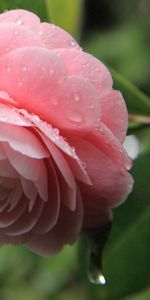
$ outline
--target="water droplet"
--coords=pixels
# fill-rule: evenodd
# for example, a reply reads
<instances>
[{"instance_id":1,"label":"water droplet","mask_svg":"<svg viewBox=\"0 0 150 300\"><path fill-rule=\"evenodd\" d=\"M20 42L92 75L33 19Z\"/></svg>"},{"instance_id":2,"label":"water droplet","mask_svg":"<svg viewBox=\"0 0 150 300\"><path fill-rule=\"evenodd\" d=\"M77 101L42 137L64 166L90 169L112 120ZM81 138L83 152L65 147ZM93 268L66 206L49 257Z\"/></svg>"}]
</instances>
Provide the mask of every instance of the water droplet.
<instances>
[{"instance_id":1,"label":"water droplet","mask_svg":"<svg viewBox=\"0 0 150 300\"><path fill-rule=\"evenodd\" d=\"M89 105L90 109L94 109L94 105L92 104Z\"/></svg>"},{"instance_id":2,"label":"water droplet","mask_svg":"<svg viewBox=\"0 0 150 300\"><path fill-rule=\"evenodd\" d=\"M70 43L72 47L73 45L73 48L76 44L74 40L71 40Z\"/></svg>"},{"instance_id":3,"label":"water droplet","mask_svg":"<svg viewBox=\"0 0 150 300\"><path fill-rule=\"evenodd\" d=\"M80 97L79 94L75 93L77 94L73 94L73 99L74 97L75 102L79 102L80 101Z\"/></svg>"},{"instance_id":4,"label":"water droplet","mask_svg":"<svg viewBox=\"0 0 150 300\"><path fill-rule=\"evenodd\" d=\"M33 120L38 122L39 120L40 122L40 119L37 115L33 115Z\"/></svg>"},{"instance_id":5,"label":"water droplet","mask_svg":"<svg viewBox=\"0 0 150 300\"><path fill-rule=\"evenodd\" d=\"M7 72L10 72L11 68L9 67L7 67Z\"/></svg>"},{"instance_id":6,"label":"water droplet","mask_svg":"<svg viewBox=\"0 0 150 300\"><path fill-rule=\"evenodd\" d=\"M67 115L67 117L68 119L73 122L77 123L81 123L83 120L83 119L82 115L78 112L73 111L71 112Z\"/></svg>"},{"instance_id":7,"label":"water droplet","mask_svg":"<svg viewBox=\"0 0 150 300\"><path fill-rule=\"evenodd\" d=\"M23 86L22 85L22 82L20 82L22 81L18 82L19 87Z\"/></svg>"},{"instance_id":8,"label":"water droplet","mask_svg":"<svg viewBox=\"0 0 150 300\"><path fill-rule=\"evenodd\" d=\"M54 131L56 135L59 135L59 129L55 128L54 127Z\"/></svg>"},{"instance_id":9,"label":"water droplet","mask_svg":"<svg viewBox=\"0 0 150 300\"><path fill-rule=\"evenodd\" d=\"M25 72L26 72L27 68L25 66L21 69Z\"/></svg>"},{"instance_id":10,"label":"water droplet","mask_svg":"<svg viewBox=\"0 0 150 300\"><path fill-rule=\"evenodd\" d=\"M39 31L39 35L41 36L43 34L42 31Z\"/></svg>"},{"instance_id":11,"label":"water droplet","mask_svg":"<svg viewBox=\"0 0 150 300\"><path fill-rule=\"evenodd\" d=\"M53 69L49 69L51 70L49 71L52 76L54 74L54 70Z\"/></svg>"},{"instance_id":12,"label":"water droplet","mask_svg":"<svg viewBox=\"0 0 150 300\"><path fill-rule=\"evenodd\" d=\"M16 22L17 25L22 25L23 23L24 22L20 19L16 20Z\"/></svg>"},{"instance_id":13,"label":"water droplet","mask_svg":"<svg viewBox=\"0 0 150 300\"><path fill-rule=\"evenodd\" d=\"M16 29L14 32L14 35L18 35L18 31Z\"/></svg>"},{"instance_id":14,"label":"water droplet","mask_svg":"<svg viewBox=\"0 0 150 300\"><path fill-rule=\"evenodd\" d=\"M104 285L106 284L106 280L104 276L101 271L97 270L93 270L95 271L91 273L89 273L89 278L90 282L98 285Z\"/></svg>"}]
</instances>

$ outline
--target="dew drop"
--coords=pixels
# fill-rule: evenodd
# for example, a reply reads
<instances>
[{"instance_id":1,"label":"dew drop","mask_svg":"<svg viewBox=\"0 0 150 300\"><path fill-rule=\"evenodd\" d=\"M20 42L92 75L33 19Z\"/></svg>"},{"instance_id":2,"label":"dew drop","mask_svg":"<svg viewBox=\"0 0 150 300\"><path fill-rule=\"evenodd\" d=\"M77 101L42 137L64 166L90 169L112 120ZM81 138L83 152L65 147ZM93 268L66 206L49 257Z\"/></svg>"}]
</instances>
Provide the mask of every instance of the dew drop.
<instances>
[{"instance_id":1,"label":"dew drop","mask_svg":"<svg viewBox=\"0 0 150 300\"><path fill-rule=\"evenodd\" d=\"M59 129L55 128L54 127L54 131L56 135L59 135Z\"/></svg>"},{"instance_id":2,"label":"dew drop","mask_svg":"<svg viewBox=\"0 0 150 300\"><path fill-rule=\"evenodd\" d=\"M73 45L73 48L76 44L74 40L71 40L70 43L72 47Z\"/></svg>"},{"instance_id":3,"label":"dew drop","mask_svg":"<svg viewBox=\"0 0 150 300\"><path fill-rule=\"evenodd\" d=\"M84 120L83 119L82 115L78 112L73 111L67 115L67 118L71 121L76 123L80 123Z\"/></svg>"},{"instance_id":4,"label":"dew drop","mask_svg":"<svg viewBox=\"0 0 150 300\"><path fill-rule=\"evenodd\" d=\"M106 284L106 280L104 276L101 271L97 270L94 270L94 272L90 272L89 275L89 279L91 283L99 285L104 285Z\"/></svg>"},{"instance_id":5,"label":"dew drop","mask_svg":"<svg viewBox=\"0 0 150 300\"><path fill-rule=\"evenodd\" d=\"M42 31L39 31L39 35L41 36L43 34Z\"/></svg>"},{"instance_id":6,"label":"dew drop","mask_svg":"<svg viewBox=\"0 0 150 300\"><path fill-rule=\"evenodd\" d=\"M92 104L88 106L91 108L89 109L94 109L94 105Z\"/></svg>"},{"instance_id":7,"label":"dew drop","mask_svg":"<svg viewBox=\"0 0 150 300\"><path fill-rule=\"evenodd\" d=\"M7 67L7 72L10 72L11 70L11 68L9 67Z\"/></svg>"},{"instance_id":8,"label":"dew drop","mask_svg":"<svg viewBox=\"0 0 150 300\"><path fill-rule=\"evenodd\" d=\"M40 121L40 119L37 115L33 115L34 121L38 121L36 122Z\"/></svg>"},{"instance_id":9,"label":"dew drop","mask_svg":"<svg viewBox=\"0 0 150 300\"><path fill-rule=\"evenodd\" d=\"M14 32L14 35L18 35L18 31L16 29Z\"/></svg>"},{"instance_id":10,"label":"dew drop","mask_svg":"<svg viewBox=\"0 0 150 300\"><path fill-rule=\"evenodd\" d=\"M16 22L17 25L22 25L23 23L24 22L20 19L19 18Z\"/></svg>"},{"instance_id":11,"label":"dew drop","mask_svg":"<svg viewBox=\"0 0 150 300\"><path fill-rule=\"evenodd\" d=\"M23 72L26 72L27 68L25 66L22 68Z\"/></svg>"},{"instance_id":12,"label":"dew drop","mask_svg":"<svg viewBox=\"0 0 150 300\"><path fill-rule=\"evenodd\" d=\"M80 97L79 94L75 93L77 94L73 94L73 97L75 102L79 102L80 101Z\"/></svg>"}]
</instances>

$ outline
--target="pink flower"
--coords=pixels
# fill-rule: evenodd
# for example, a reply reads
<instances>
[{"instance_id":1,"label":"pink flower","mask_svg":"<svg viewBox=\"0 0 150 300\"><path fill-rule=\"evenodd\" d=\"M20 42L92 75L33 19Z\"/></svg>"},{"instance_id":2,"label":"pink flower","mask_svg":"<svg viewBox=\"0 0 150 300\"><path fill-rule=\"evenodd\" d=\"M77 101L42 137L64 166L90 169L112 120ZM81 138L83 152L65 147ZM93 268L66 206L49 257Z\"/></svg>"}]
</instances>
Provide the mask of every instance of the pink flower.
<instances>
[{"instance_id":1,"label":"pink flower","mask_svg":"<svg viewBox=\"0 0 150 300\"><path fill-rule=\"evenodd\" d=\"M22 10L14 10L0 14L0 244L23 244L34 252L44 255L52 255L56 253L66 244L72 244L83 229L98 227L108 222L111 217L111 208L116 206L126 198L132 187L132 178L127 171L131 166L131 162L122 146L126 134L127 124L127 112L124 100L120 92L112 90L112 79L108 70L100 61L83 51L70 35L54 25L46 23L41 23L38 17L30 12Z\"/></svg>"}]
</instances>

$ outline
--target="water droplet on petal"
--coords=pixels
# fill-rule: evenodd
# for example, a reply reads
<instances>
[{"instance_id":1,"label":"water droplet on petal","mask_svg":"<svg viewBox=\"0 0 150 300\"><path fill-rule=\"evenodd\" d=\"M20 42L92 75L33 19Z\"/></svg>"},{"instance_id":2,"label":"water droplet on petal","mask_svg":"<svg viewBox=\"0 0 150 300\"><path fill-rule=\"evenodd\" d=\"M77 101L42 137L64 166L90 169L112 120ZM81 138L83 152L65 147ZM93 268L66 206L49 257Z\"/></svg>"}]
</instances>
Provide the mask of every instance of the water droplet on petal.
<instances>
[{"instance_id":1,"label":"water droplet on petal","mask_svg":"<svg viewBox=\"0 0 150 300\"><path fill-rule=\"evenodd\" d=\"M24 66L22 69L24 72L28 69Z\"/></svg>"},{"instance_id":2,"label":"water droplet on petal","mask_svg":"<svg viewBox=\"0 0 150 300\"><path fill-rule=\"evenodd\" d=\"M9 67L7 67L7 72L10 72L11 68Z\"/></svg>"},{"instance_id":3,"label":"water droplet on petal","mask_svg":"<svg viewBox=\"0 0 150 300\"><path fill-rule=\"evenodd\" d=\"M68 119L73 122L78 123L82 123L83 122L83 118L81 114L78 112L73 111L68 114L67 115L67 119Z\"/></svg>"},{"instance_id":4,"label":"water droplet on petal","mask_svg":"<svg viewBox=\"0 0 150 300\"><path fill-rule=\"evenodd\" d=\"M70 43L72 47L73 45L73 48L76 44L74 40L71 40Z\"/></svg>"},{"instance_id":5,"label":"water droplet on petal","mask_svg":"<svg viewBox=\"0 0 150 300\"><path fill-rule=\"evenodd\" d=\"M20 19L16 20L16 22L17 25L22 25L23 23L24 22Z\"/></svg>"},{"instance_id":6,"label":"water droplet on petal","mask_svg":"<svg viewBox=\"0 0 150 300\"><path fill-rule=\"evenodd\" d=\"M14 32L14 35L18 35L18 31L16 29Z\"/></svg>"},{"instance_id":7,"label":"water droplet on petal","mask_svg":"<svg viewBox=\"0 0 150 300\"><path fill-rule=\"evenodd\" d=\"M73 94L73 99L74 97L75 102L79 102L80 101L80 97L79 94L75 93L77 94Z\"/></svg>"},{"instance_id":8,"label":"water droplet on petal","mask_svg":"<svg viewBox=\"0 0 150 300\"><path fill-rule=\"evenodd\" d=\"M34 119L34 121L38 121L36 122L40 121L40 119L37 115L33 115Z\"/></svg>"},{"instance_id":9,"label":"water droplet on petal","mask_svg":"<svg viewBox=\"0 0 150 300\"><path fill-rule=\"evenodd\" d=\"M59 129L55 128L54 127L54 131L56 135L59 135Z\"/></svg>"}]
</instances>

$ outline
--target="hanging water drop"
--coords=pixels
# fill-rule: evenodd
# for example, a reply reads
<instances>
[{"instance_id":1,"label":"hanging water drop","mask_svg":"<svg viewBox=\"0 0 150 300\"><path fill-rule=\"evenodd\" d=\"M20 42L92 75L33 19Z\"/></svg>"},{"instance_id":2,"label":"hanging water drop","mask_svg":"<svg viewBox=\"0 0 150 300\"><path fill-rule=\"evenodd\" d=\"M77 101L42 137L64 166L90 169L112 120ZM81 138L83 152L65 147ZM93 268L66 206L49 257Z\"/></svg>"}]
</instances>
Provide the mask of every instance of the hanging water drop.
<instances>
[{"instance_id":1,"label":"hanging water drop","mask_svg":"<svg viewBox=\"0 0 150 300\"><path fill-rule=\"evenodd\" d=\"M106 284L106 280L103 274L102 269L102 265L103 251L108 238L109 233L111 228L111 223L109 223L98 229L89 230L86 234L85 238L86 244L86 250L88 255L87 259L88 275L89 281L94 284L100 285L104 285Z\"/></svg>"}]
</instances>

